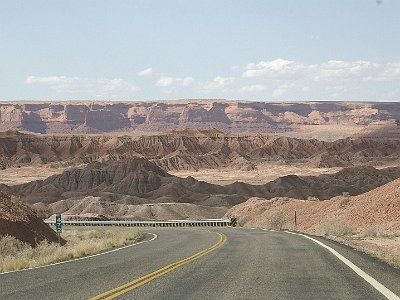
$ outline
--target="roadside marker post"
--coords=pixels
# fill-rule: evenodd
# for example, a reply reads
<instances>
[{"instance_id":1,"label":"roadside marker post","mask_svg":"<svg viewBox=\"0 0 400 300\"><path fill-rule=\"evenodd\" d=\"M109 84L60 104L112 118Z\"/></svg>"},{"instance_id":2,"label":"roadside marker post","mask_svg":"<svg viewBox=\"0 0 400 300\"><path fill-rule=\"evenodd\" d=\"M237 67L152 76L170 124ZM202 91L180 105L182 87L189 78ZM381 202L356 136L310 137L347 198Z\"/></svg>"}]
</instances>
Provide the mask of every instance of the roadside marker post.
<instances>
[{"instance_id":1,"label":"roadside marker post","mask_svg":"<svg viewBox=\"0 0 400 300\"><path fill-rule=\"evenodd\" d=\"M56 221L55 223L56 231L58 238L58 242L60 245L60 235L62 231L62 226L61 213L56 213L55 217Z\"/></svg>"},{"instance_id":2,"label":"roadside marker post","mask_svg":"<svg viewBox=\"0 0 400 300\"><path fill-rule=\"evenodd\" d=\"M295 224L294 223L295 227L295 231L297 231L297 210L295 210L294 213L294 222Z\"/></svg>"}]
</instances>

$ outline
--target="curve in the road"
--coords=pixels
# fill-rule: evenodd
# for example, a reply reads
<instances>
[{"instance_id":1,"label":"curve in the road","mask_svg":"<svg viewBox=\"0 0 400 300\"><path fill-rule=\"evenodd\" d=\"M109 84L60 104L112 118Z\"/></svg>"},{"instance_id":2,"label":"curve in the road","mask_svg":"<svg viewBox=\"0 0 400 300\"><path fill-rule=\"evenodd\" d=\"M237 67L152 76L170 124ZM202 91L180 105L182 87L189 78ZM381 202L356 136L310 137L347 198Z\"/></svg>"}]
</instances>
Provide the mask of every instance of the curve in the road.
<instances>
[{"instance_id":1,"label":"curve in the road","mask_svg":"<svg viewBox=\"0 0 400 300\"><path fill-rule=\"evenodd\" d=\"M198 259L203 256L220 248L226 243L227 239L225 235L221 233L216 233L219 235L219 239L217 243L208 248L198 252L186 258L173 263L166 266L134 280L115 288L100 294L89 299L92 300L107 299L107 300L116 298L145 284L174 270L182 266Z\"/></svg>"},{"instance_id":2,"label":"curve in the road","mask_svg":"<svg viewBox=\"0 0 400 300\"><path fill-rule=\"evenodd\" d=\"M349 260L340 254L335 250L321 242L306 235L288 231L284 231L287 233L302 236L316 243L329 251L335 256L339 259L351 269L358 275L366 281L378 291L388 299L393 300L400 300L400 297L399 297L375 279L361 269Z\"/></svg>"}]
</instances>

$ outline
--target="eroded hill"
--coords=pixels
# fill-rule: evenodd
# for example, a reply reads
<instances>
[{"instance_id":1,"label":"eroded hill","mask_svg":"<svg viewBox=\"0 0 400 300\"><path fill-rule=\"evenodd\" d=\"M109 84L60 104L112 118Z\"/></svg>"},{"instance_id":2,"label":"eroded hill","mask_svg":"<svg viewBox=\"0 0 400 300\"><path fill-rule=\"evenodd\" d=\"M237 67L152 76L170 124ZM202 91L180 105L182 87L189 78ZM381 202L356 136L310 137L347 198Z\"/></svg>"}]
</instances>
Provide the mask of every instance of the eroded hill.
<instances>
[{"instance_id":1,"label":"eroded hill","mask_svg":"<svg viewBox=\"0 0 400 300\"><path fill-rule=\"evenodd\" d=\"M261 197L265 199L271 199L277 197L287 197L299 199L327 200L345 193L351 196L358 195L385 184L400 177L400 167L382 169L378 170L372 167L358 167L346 168L336 173L317 176L285 176L271 182L261 185L254 185L238 182L229 185L221 186L197 180L191 177L183 178L170 175L153 163L143 158L130 158L122 160L90 164L82 169L65 170L62 174L52 176L44 180L39 180L24 184L11 186L1 185L0 189L20 197L28 203L35 204L35 208L45 213L50 214L56 211L68 211L73 214L86 214L105 215L111 217L149 218L148 214L158 212L169 208L170 214L185 215L179 212L179 206L174 208L157 205L153 209L148 206L163 203L188 203L204 207L231 207L243 202L252 197ZM210 215L210 210L197 208L198 215ZM219 208L217 215L225 210ZM196 215L193 213L186 216Z\"/></svg>"},{"instance_id":2,"label":"eroded hill","mask_svg":"<svg viewBox=\"0 0 400 300\"><path fill-rule=\"evenodd\" d=\"M4 169L11 166L32 165L40 165L54 163L58 166L71 166L99 161L116 160L134 157L143 157L150 160L165 170L188 170L211 169L223 167L229 167L242 170L254 170L260 162L273 161L280 161L284 163L300 162L305 163L305 167L345 167L361 165L368 165L381 166L398 163L400 156L400 140L366 139L359 138L338 140L329 142L312 139L300 139L271 135L254 134L246 135L238 135L226 134L216 130L194 131L187 131L180 132L174 132L158 135L137 136L119 135L83 135L47 136L23 134L16 132L7 132L0 135L0 166Z\"/></svg>"}]
</instances>

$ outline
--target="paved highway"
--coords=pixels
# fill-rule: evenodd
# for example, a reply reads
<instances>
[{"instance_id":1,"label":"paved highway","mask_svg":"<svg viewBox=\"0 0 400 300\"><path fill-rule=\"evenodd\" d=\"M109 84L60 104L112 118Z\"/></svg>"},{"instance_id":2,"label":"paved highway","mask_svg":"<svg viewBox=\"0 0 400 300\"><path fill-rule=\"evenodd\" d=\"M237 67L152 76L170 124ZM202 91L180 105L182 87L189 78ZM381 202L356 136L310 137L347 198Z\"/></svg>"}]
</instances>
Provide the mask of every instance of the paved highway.
<instances>
[{"instance_id":1,"label":"paved highway","mask_svg":"<svg viewBox=\"0 0 400 300\"><path fill-rule=\"evenodd\" d=\"M213 228L209 229L177 228L167 228L163 229L147 228L146 242L106 254L72 262L36 269L4 274L0 274L0 299L188 299L388 299L373 286L377 281L382 285L389 298L396 299L396 295L400 295L400 271L364 254L333 242L318 238L330 250L303 236L288 233L236 228ZM363 271L371 276L373 282L368 282L330 251L335 251Z\"/></svg>"}]
</instances>

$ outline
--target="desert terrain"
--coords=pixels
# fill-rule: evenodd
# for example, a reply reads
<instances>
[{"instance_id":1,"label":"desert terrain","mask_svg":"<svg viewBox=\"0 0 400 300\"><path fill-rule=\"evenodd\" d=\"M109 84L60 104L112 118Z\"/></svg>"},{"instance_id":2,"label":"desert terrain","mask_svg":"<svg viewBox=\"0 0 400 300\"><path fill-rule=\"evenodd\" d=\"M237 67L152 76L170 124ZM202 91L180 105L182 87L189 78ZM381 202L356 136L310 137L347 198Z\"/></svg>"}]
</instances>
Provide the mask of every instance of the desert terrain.
<instances>
[{"instance_id":1,"label":"desert terrain","mask_svg":"<svg viewBox=\"0 0 400 300\"><path fill-rule=\"evenodd\" d=\"M155 220L236 217L241 226L297 230L312 234L327 235L386 257L399 249L400 215L398 185L400 174L400 105L396 103L309 102L305 103L272 103L241 101L182 100L169 102L59 102L24 102L2 103L0 107L0 187L4 199L12 196L19 203L24 203L41 219L54 218L54 213L61 212L65 219L104 220ZM296 209L298 216L297 228L293 222L293 214Z\"/></svg>"},{"instance_id":2,"label":"desert terrain","mask_svg":"<svg viewBox=\"0 0 400 300\"><path fill-rule=\"evenodd\" d=\"M367 126L376 122L391 122L400 118L400 110L397 103L339 102L332 101L326 102L304 102L282 103L242 101L189 99L176 101L133 101L127 102L75 101L56 102L18 101L4 102L0 104L0 131L14 130L45 134L75 133L136 132L161 132L169 130L182 130L188 128L206 129L215 128L222 131L235 133L244 132L274 132L296 134L303 138L335 139L348 137L361 131Z\"/></svg>"}]
</instances>

